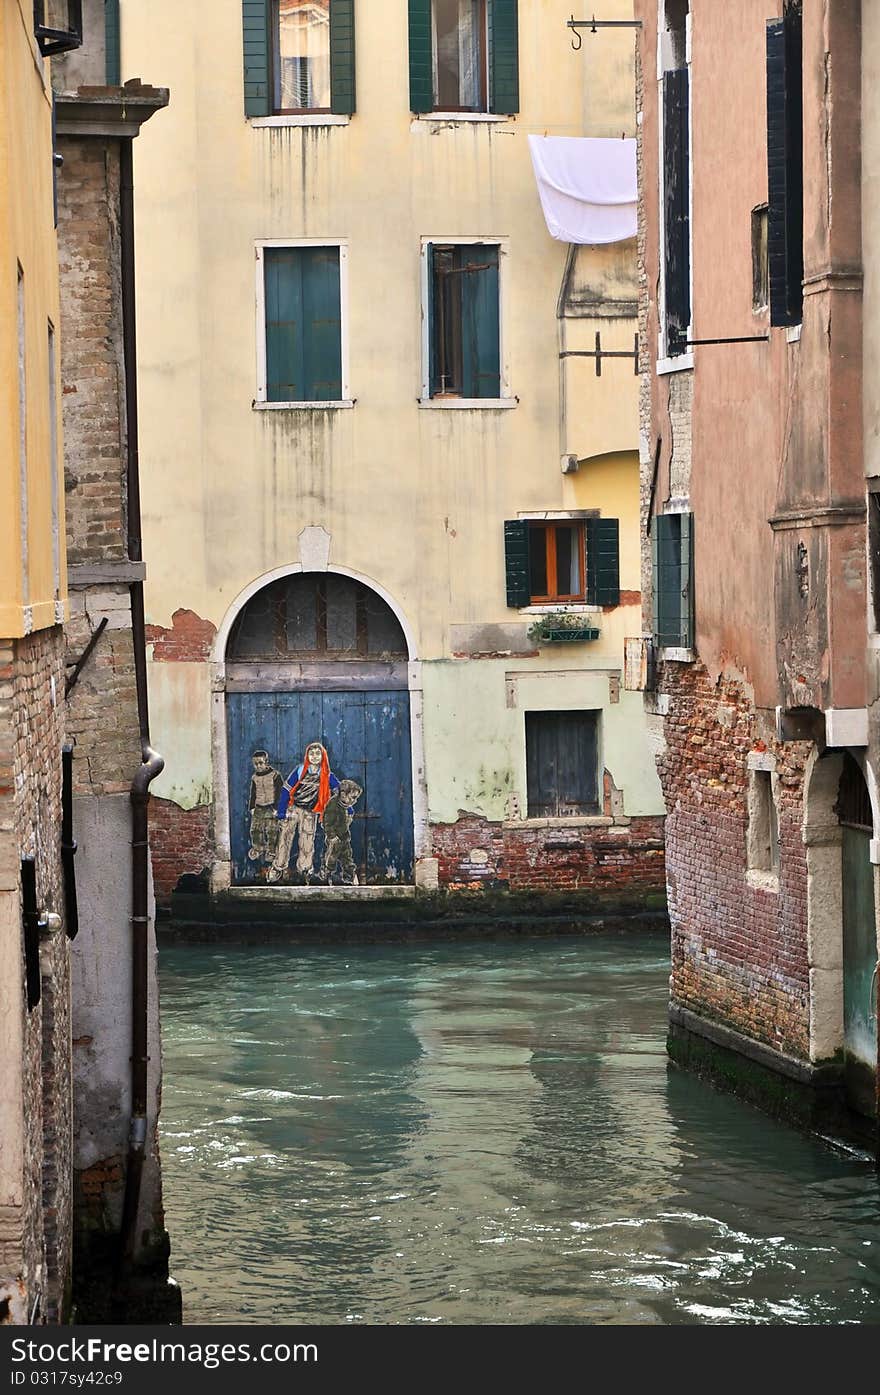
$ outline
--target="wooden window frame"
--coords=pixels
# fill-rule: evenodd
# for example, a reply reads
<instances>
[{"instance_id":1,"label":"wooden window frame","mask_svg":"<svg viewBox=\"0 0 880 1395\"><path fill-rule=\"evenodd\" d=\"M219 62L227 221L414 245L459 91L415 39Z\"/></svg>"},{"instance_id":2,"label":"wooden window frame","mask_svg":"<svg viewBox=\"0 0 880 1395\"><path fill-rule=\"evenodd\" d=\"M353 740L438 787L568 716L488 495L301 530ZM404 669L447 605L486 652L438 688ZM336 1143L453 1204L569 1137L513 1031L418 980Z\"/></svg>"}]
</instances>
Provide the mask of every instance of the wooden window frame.
<instances>
[{"instance_id":1,"label":"wooden window frame","mask_svg":"<svg viewBox=\"0 0 880 1395\"><path fill-rule=\"evenodd\" d=\"M490 93L489 88L489 25L488 0L479 0L480 10L479 24L480 32L480 70L479 74L480 102L479 107L465 106L433 105L430 113L432 117L445 114L489 114ZM435 0L431 0L432 54L433 52L434 12ZM432 75L432 98L433 96L433 73Z\"/></svg>"},{"instance_id":2,"label":"wooden window frame","mask_svg":"<svg viewBox=\"0 0 880 1395\"><path fill-rule=\"evenodd\" d=\"M491 410L516 408L518 400L511 392L508 347L507 307L509 295L508 274L509 237L487 234L483 236L455 236L430 234L422 236L420 249L422 298L421 306L422 368L419 407L426 409L460 409ZM497 398L467 398L455 393L431 396L431 349L433 280L429 272L430 261L429 249L475 245L498 248L498 308L499 394Z\"/></svg>"},{"instance_id":3,"label":"wooden window frame","mask_svg":"<svg viewBox=\"0 0 880 1395\"><path fill-rule=\"evenodd\" d=\"M548 588L547 594L530 593L530 605L556 604L582 604L586 602L586 569L585 556L586 550L585 525L582 520L572 519L529 522L529 535L540 530L545 531L545 553ZM577 594L561 593L558 588L556 534L558 528L575 528L577 532L580 588Z\"/></svg>"},{"instance_id":4,"label":"wooden window frame","mask_svg":"<svg viewBox=\"0 0 880 1395\"><path fill-rule=\"evenodd\" d=\"M295 239L262 239L255 244L256 292L256 349L257 393L252 405L259 410L303 410L352 408L355 404L350 395L349 372L349 299L348 276L348 240L335 238ZM268 400L266 324L265 261L264 253L266 248L297 248L338 248L339 256L340 304L341 398L328 400L278 402Z\"/></svg>"},{"instance_id":5,"label":"wooden window frame","mask_svg":"<svg viewBox=\"0 0 880 1395\"><path fill-rule=\"evenodd\" d=\"M269 57L270 103L270 116L287 117L329 115L332 111L332 64L330 76L331 104L325 107L300 107L288 108L275 105L275 94L277 89L280 93L280 0L270 0L270 34ZM328 18L327 32L328 40L328 64L332 56L330 45L330 33L332 0L328 0L327 10Z\"/></svg>"}]
</instances>

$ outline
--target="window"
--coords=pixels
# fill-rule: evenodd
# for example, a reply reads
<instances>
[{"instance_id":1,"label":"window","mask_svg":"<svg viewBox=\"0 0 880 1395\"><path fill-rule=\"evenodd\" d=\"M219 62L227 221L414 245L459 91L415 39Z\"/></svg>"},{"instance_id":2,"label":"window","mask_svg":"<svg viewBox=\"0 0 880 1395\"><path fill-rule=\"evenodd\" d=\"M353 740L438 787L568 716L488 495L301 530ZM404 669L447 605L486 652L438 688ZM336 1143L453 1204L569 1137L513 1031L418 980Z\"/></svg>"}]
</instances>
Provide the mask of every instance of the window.
<instances>
[{"instance_id":1,"label":"window","mask_svg":"<svg viewBox=\"0 0 880 1395\"><path fill-rule=\"evenodd\" d=\"M598 815L599 811L598 776L598 712L588 711L549 711L525 713L528 818Z\"/></svg>"},{"instance_id":2,"label":"window","mask_svg":"<svg viewBox=\"0 0 880 1395\"><path fill-rule=\"evenodd\" d=\"M258 279L258 314L262 322L258 327L258 403L297 405L343 403L346 399L342 311L346 249L342 245L288 244L260 244L257 249Z\"/></svg>"},{"instance_id":3,"label":"window","mask_svg":"<svg viewBox=\"0 0 880 1395\"><path fill-rule=\"evenodd\" d=\"M768 234L770 325L791 326L801 322L803 299L803 149L802 118L802 29L800 0L786 0L783 19L768 22L766 33L767 77Z\"/></svg>"},{"instance_id":4,"label":"window","mask_svg":"<svg viewBox=\"0 0 880 1395\"><path fill-rule=\"evenodd\" d=\"M747 802L748 814L747 839L747 870L775 879L779 876L779 840L778 819L773 787L773 775L769 769L754 769L750 771Z\"/></svg>"},{"instance_id":5,"label":"window","mask_svg":"<svg viewBox=\"0 0 880 1395\"><path fill-rule=\"evenodd\" d=\"M693 516L688 513L656 515L652 521L654 616L654 639L658 648L692 649L694 643L693 598Z\"/></svg>"},{"instance_id":6,"label":"window","mask_svg":"<svg viewBox=\"0 0 880 1395\"><path fill-rule=\"evenodd\" d=\"M499 246L481 243L451 245L427 244L428 395L432 398L497 399L501 397L500 310L499 291Z\"/></svg>"},{"instance_id":7,"label":"window","mask_svg":"<svg viewBox=\"0 0 880 1395\"><path fill-rule=\"evenodd\" d=\"M235 662L286 660L294 656L339 661L370 659L383 662L408 657L408 647L399 623L388 605L366 586L349 578L331 573L303 573L287 576L264 587L243 608L232 627L227 652L228 660Z\"/></svg>"},{"instance_id":8,"label":"window","mask_svg":"<svg viewBox=\"0 0 880 1395\"><path fill-rule=\"evenodd\" d=\"M620 602L619 565L619 519L589 517L585 519L510 520L505 523L505 548L507 604L514 607L582 602L597 606L617 606Z\"/></svg>"},{"instance_id":9,"label":"window","mask_svg":"<svg viewBox=\"0 0 880 1395\"><path fill-rule=\"evenodd\" d=\"M54 328L50 320L47 326L49 450L52 538L53 580L55 602L60 599L60 548L59 503L58 438L57 425L58 404L57 393L56 338Z\"/></svg>"},{"instance_id":10,"label":"window","mask_svg":"<svg viewBox=\"0 0 880 1395\"><path fill-rule=\"evenodd\" d=\"M41 54L45 57L70 51L81 47L83 40L82 0L34 0L34 32Z\"/></svg>"},{"instance_id":11,"label":"window","mask_svg":"<svg viewBox=\"0 0 880 1395\"><path fill-rule=\"evenodd\" d=\"M752 210L751 219L752 279L752 307L756 312L767 308L769 301L768 225L768 208L765 203Z\"/></svg>"},{"instance_id":12,"label":"window","mask_svg":"<svg viewBox=\"0 0 880 1395\"><path fill-rule=\"evenodd\" d=\"M350 115L355 111L355 31L354 0L242 0L245 116L251 117L283 116L290 119L331 114Z\"/></svg>"},{"instance_id":13,"label":"window","mask_svg":"<svg viewBox=\"0 0 880 1395\"><path fill-rule=\"evenodd\" d=\"M408 0L410 81L410 105L413 112L487 112L511 115L519 110L518 71L518 0Z\"/></svg>"},{"instance_id":14,"label":"window","mask_svg":"<svg viewBox=\"0 0 880 1395\"><path fill-rule=\"evenodd\" d=\"M867 494L868 512L868 555L871 585L871 626L874 633L880 632L880 491L876 482L872 482L873 486Z\"/></svg>"},{"instance_id":15,"label":"window","mask_svg":"<svg viewBox=\"0 0 880 1395\"><path fill-rule=\"evenodd\" d=\"M662 272L663 305L662 338L667 358L686 354L691 318L690 144L690 120L689 69L687 59L687 34L689 12L687 0L667 0L664 27L661 37L662 72L662 153L661 176Z\"/></svg>"},{"instance_id":16,"label":"window","mask_svg":"<svg viewBox=\"0 0 880 1395\"><path fill-rule=\"evenodd\" d=\"M22 578L22 601L27 605L29 598L29 566L28 553L29 531L29 499L28 495L29 477L28 465L27 374L27 347L24 273L21 265L17 263L17 335L18 379L19 443L19 520Z\"/></svg>"}]
</instances>

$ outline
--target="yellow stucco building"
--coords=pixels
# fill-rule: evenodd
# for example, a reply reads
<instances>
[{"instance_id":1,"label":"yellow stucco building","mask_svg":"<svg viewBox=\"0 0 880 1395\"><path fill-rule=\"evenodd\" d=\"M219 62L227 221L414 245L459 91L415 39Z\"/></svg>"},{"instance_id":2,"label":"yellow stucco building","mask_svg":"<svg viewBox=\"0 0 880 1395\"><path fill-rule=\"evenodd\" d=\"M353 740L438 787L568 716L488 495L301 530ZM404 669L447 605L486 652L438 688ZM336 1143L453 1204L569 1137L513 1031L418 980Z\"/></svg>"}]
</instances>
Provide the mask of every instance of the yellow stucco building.
<instances>
[{"instance_id":1,"label":"yellow stucco building","mask_svg":"<svg viewBox=\"0 0 880 1395\"><path fill-rule=\"evenodd\" d=\"M174 95L166 120L145 131L136 149L140 426L153 725L167 767L155 785L154 870L160 896L194 873L215 892L286 897L297 884L385 885L609 889L662 887L662 803L639 696L623 687L624 637L641 633L635 239L577 247L551 237L538 195L528 137L575 137L634 145L633 30L605 30L573 52L565 0L220 0L210 10L159 0L147 7L122 0L122 76L161 69ZM631 4L610 0L609 17L632 18Z\"/></svg>"}]
</instances>

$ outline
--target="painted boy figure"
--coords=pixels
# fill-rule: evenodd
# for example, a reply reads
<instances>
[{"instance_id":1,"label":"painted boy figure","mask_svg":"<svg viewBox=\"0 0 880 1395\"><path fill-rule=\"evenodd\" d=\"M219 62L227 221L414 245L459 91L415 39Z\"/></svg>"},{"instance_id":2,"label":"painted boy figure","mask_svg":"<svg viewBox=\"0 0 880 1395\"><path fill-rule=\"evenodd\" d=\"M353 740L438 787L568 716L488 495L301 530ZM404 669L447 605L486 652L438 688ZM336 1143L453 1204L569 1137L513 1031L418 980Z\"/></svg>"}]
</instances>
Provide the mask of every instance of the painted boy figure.
<instances>
[{"instance_id":1,"label":"painted boy figure","mask_svg":"<svg viewBox=\"0 0 880 1395\"><path fill-rule=\"evenodd\" d=\"M339 789L339 780L330 772L327 753L322 744L313 741L306 749L303 763L290 773L283 784L277 808L277 819L280 823L276 852L267 876L269 882L278 882L288 869L295 837L298 841L296 871L305 882L310 882L314 871L315 839L318 821L323 815L332 794Z\"/></svg>"},{"instance_id":2,"label":"painted boy figure","mask_svg":"<svg viewBox=\"0 0 880 1395\"><path fill-rule=\"evenodd\" d=\"M276 809L282 790L282 779L280 773L270 765L268 751L258 750L252 753L253 773L251 779L248 806L250 818L250 844L247 855L249 860L266 864L272 861L276 851L278 835Z\"/></svg>"},{"instance_id":3,"label":"painted boy figure","mask_svg":"<svg viewBox=\"0 0 880 1395\"><path fill-rule=\"evenodd\" d=\"M352 851L350 829L353 816L353 807L363 792L362 787L350 779L343 779L325 807L323 818L325 841L321 872L322 879L328 881L338 865L341 870L343 883L349 885L359 885Z\"/></svg>"}]
</instances>

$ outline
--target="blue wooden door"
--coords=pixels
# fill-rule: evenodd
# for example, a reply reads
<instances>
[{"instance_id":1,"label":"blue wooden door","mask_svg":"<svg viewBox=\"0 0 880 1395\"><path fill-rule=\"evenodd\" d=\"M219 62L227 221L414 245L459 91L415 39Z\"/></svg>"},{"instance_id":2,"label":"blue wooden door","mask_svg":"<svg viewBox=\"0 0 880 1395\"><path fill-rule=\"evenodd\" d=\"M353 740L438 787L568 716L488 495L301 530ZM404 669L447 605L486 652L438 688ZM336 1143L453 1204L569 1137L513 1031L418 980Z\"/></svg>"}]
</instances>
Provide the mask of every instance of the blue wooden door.
<instances>
[{"instance_id":1,"label":"blue wooden door","mask_svg":"<svg viewBox=\"0 0 880 1395\"><path fill-rule=\"evenodd\" d=\"M409 695L406 691L304 691L289 693L235 693L227 695L227 722L232 872L234 885L253 885L273 881L271 847L260 841L258 827L261 816L268 828L269 814L253 816L254 793L265 802L276 771L283 781L303 762L307 746L317 742L326 750L330 771L337 781L354 780L362 792L354 804L349 833L352 857L359 884L410 883L413 872L413 827ZM319 881L326 844L324 828L319 825L315 839L314 876ZM267 752L269 775L262 775L256 787L254 752ZM329 880L350 881L338 867ZM297 879L290 871L285 871L281 883Z\"/></svg>"},{"instance_id":2,"label":"blue wooden door","mask_svg":"<svg viewBox=\"0 0 880 1395\"><path fill-rule=\"evenodd\" d=\"M843 830L843 941L845 1070L847 1093L851 1107L873 1118L877 1111L878 1038L877 1033L877 948L874 894L874 869L870 859L870 831L844 825Z\"/></svg>"}]
</instances>

